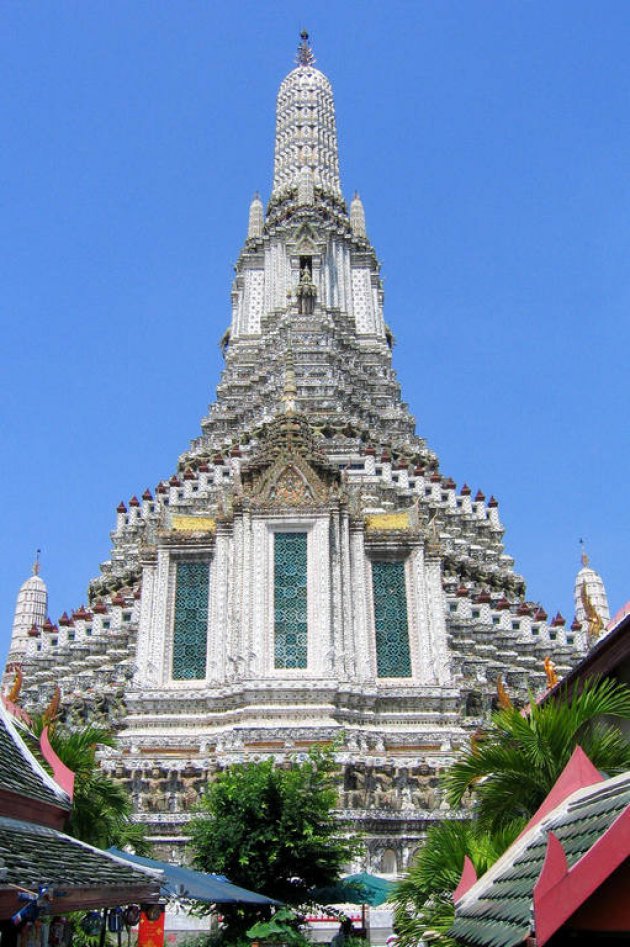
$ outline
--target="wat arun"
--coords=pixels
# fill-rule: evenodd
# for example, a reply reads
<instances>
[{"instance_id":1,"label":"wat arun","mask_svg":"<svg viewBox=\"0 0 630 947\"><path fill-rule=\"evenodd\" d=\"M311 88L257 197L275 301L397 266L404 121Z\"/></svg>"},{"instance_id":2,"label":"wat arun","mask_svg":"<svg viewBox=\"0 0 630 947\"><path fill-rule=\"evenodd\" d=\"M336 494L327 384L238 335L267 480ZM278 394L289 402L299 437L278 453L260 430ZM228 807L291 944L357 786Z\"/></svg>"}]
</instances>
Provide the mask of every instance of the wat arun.
<instances>
[{"instance_id":1,"label":"wat arun","mask_svg":"<svg viewBox=\"0 0 630 947\"><path fill-rule=\"evenodd\" d=\"M231 290L231 321L221 340L225 363L216 394L197 436L164 480L118 506L110 556L89 586L86 602L53 622L46 616L46 589L37 574L20 591L5 680L11 683L18 668L23 688L12 697L25 708L44 707L59 687L60 713L69 722L97 721L115 727L120 746L104 755L103 767L127 786L158 857L171 857L185 841L187 821L208 780L227 764L272 756L280 762L301 756L317 743L333 744L340 767L339 810L366 838L366 869L391 874L404 870L432 821L451 815L442 796L438 775L506 692L515 702L545 688L552 660L559 675L575 664L587 646L586 629L577 621L570 627L527 598L524 581L505 549L497 500L456 485L417 431L392 365L393 334L384 318L381 271L358 194L347 205L341 189L333 92L328 79L316 66L307 34L302 34L295 66L282 82L277 97L273 185L267 205L255 195Z\"/></svg>"}]
</instances>

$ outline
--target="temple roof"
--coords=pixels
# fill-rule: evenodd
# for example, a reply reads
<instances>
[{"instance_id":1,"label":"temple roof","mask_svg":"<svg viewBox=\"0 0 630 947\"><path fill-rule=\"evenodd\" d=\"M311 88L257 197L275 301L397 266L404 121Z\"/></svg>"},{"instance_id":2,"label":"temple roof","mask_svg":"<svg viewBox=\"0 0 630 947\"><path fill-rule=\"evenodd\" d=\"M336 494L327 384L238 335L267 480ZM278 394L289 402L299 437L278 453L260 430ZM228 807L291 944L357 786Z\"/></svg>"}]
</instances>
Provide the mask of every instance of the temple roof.
<instances>
[{"instance_id":1,"label":"temple roof","mask_svg":"<svg viewBox=\"0 0 630 947\"><path fill-rule=\"evenodd\" d=\"M31 753L0 702L0 863L3 867L3 875L0 881L0 920L10 917L26 906L19 896L20 891L37 892L42 887L50 887L53 903L59 901L58 913L93 907L112 906L133 901L158 900L161 874L148 869L132 868L123 861L58 831L64 822L71 805L70 798L43 769Z\"/></svg>"},{"instance_id":2,"label":"temple roof","mask_svg":"<svg viewBox=\"0 0 630 947\"><path fill-rule=\"evenodd\" d=\"M553 833L563 847L569 868L577 863L630 805L630 773L626 773L574 792L544 819L514 843L491 869L464 894L456 905L456 917L451 934L465 944L499 947L516 947L531 933L534 889L543 869L549 832Z\"/></svg>"},{"instance_id":3,"label":"temple roof","mask_svg":"<svg viewBox=\"0 0 630 947\"><path fill-rule=\"evenodd\" d=\"M66 793L62 791L33 756L17 731L4 708L0 703L0 758L2 762L0 769L0 789L12 793L65 810L70 810L70 800Z\"/></svg>"},{"instance_id":4,"label":"temple roof","mask_svg":"<svg viewBox=\"0 0 630 947\"><path fill-rule=\"evenodd\" d=\"M65 891L60 892L60 911L70 910L78 896L83 907L122 903L146 897L154 901L158 898L161 874L146 868L130 866L128 862L100 850L47 826L0 816L0 856L7 871L4 883L37 891L39 886L53 886L60 889L85 889L81 892ZM94 891L92 904L83 899ZM123 894L121 888L129 889Z\"/></svg>"}]
</instances>

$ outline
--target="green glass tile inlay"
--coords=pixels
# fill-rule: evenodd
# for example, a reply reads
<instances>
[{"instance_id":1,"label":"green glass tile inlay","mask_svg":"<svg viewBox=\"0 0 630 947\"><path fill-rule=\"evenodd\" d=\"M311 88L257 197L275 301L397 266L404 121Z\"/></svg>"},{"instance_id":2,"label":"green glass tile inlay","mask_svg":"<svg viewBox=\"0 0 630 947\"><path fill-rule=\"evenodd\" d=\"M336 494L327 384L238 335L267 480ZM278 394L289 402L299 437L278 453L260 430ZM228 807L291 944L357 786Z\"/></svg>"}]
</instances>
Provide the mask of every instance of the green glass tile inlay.
<instances>
[{"instance_id":1,"label":"green glass tile inlay","mask_svg":"<svg viewBox=\"0 0 630 947\"><path fill-rule=\"evenodd\" d=\"M206 657L209 583L209 562L180 562L177 564L173 650L173 679L179 680L196 679L204 679L206 672Z\"/></svg>"},{"instance_id":2,"label":"green glass tile inlay","mask_svg":"<svg viewBox=\"0 0 630 947\"><path fill-rule=\"evenodd\" d=\"M377 673L379 677L411 677L411 670L404 561L378 561L372 563L373 594L375 618L377 662Z\"/></svg>"},{"instance_id":3,"label":"green glass tile inlay","mask_svg":"<svg viewBox=\"0 0 630 947\"><path fill-rule=\"evenodd\" d=\"M307 533L288 533L276 532L274 536L274 666L278 669L298 669L307 667L307 635L308 631L307 608Z\"/></svg>"}]
</instances>

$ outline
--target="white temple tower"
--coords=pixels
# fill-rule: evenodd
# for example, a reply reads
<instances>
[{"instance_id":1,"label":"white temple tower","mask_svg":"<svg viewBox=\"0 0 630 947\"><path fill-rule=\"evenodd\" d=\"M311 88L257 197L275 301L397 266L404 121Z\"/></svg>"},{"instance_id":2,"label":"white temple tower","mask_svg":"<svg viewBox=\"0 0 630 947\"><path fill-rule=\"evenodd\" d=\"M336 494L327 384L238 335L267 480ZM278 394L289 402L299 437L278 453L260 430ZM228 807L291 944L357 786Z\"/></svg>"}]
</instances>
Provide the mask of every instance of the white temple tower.
<instances>
[{"instance_id":1,"label":"white temple tower","mask_svg":"<svg viewBox=\"0 0 630 947\"><path fill-rule=\"evenodd\" d=\"M122 748L103 764L127 785L151 840L165 853L183 841L191 808L213 773L230 763L270 756L285 762L319 742L335 743L340 770L340 808L367 839L369 870L401 870L444 805L439 775L496 701L498 677L516 701L545 686L544 658L551 654L560 674L579 657L582 642L559 615L550 623L542 606L526 598L525 583L505 549L497 499L455 484L424 441L402 396L392 361L392 334L386 323L379 260L367 234L364 205L356 196L348 210L341 191L333 92L303 34L295 67L282 82L278 93L273 187L266 207L258 195L251 203L231 290L231 311L222 344L225 362L215 397L195 438L167 477L116 508L111 554L89 586L87 603L52 623L24 668L24 694L32 704L47 702L56 683L63 690L63 711L70 721L96 720L116 726Z\"/></svg>"},{"instance_id":2,"label":"white temple tower","mask_svg":"<svg viewBox=\"0 0 630 947\"><path fill-rule=\"evenodd\" d=\"M18 593L12 629L11 641L7 663L9 665L19 662L25 657L29 640L29 633L35 626L40 632L47 618L48 594L46 585L39 573L39 550L31 575L22 585Z\"/></svg>"},{"instance_id":3,"label":"white temple tower","mask_svg":"<svg viewBox=\"0 0 630 947\"><path fill-rule=\"evenodd\" d=\"M605 587L602 577L589 565L589 558L584 549L581 555L581 567L576 576L574 591L575 616L585 632L591 627L590 643L593 644L596 637L603 632L610 619L609 606Z\"/></svg>"}]
</instances>

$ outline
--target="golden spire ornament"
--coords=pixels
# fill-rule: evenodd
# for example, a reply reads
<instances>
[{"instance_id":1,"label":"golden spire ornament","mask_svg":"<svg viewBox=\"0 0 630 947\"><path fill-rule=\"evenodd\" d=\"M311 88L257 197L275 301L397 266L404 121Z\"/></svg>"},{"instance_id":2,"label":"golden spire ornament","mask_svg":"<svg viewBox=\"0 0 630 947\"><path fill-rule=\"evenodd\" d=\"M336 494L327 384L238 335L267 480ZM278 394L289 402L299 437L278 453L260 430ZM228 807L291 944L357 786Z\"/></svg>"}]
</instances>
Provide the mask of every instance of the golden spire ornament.
<instances>
[{"instance_id":1,"label":"golden spire ornament","mask_svg":"<svg viewBox=\"0 0 630 947\"><path fill-rule=\"evenodd\" d=\"M595 639L600 635L604 627L604 623L602 618L595 607L587 591L586 581L582 581L580 595L582 604L586 615L587 621L588 635L590 639Z\"/></svg>"},{"instance_id":2,"label":"golden spire ornament","mask_svg":"<svg viewBox=\"0 0 630 947\"><path fill-rule=\"evenodd\" d=\"M555 685L559 683L559 678L556 671L556 667L550 656L546 656L544 660L544 667L547 680L547 690L551 690Z\"/></svg>"}]
</instances>

